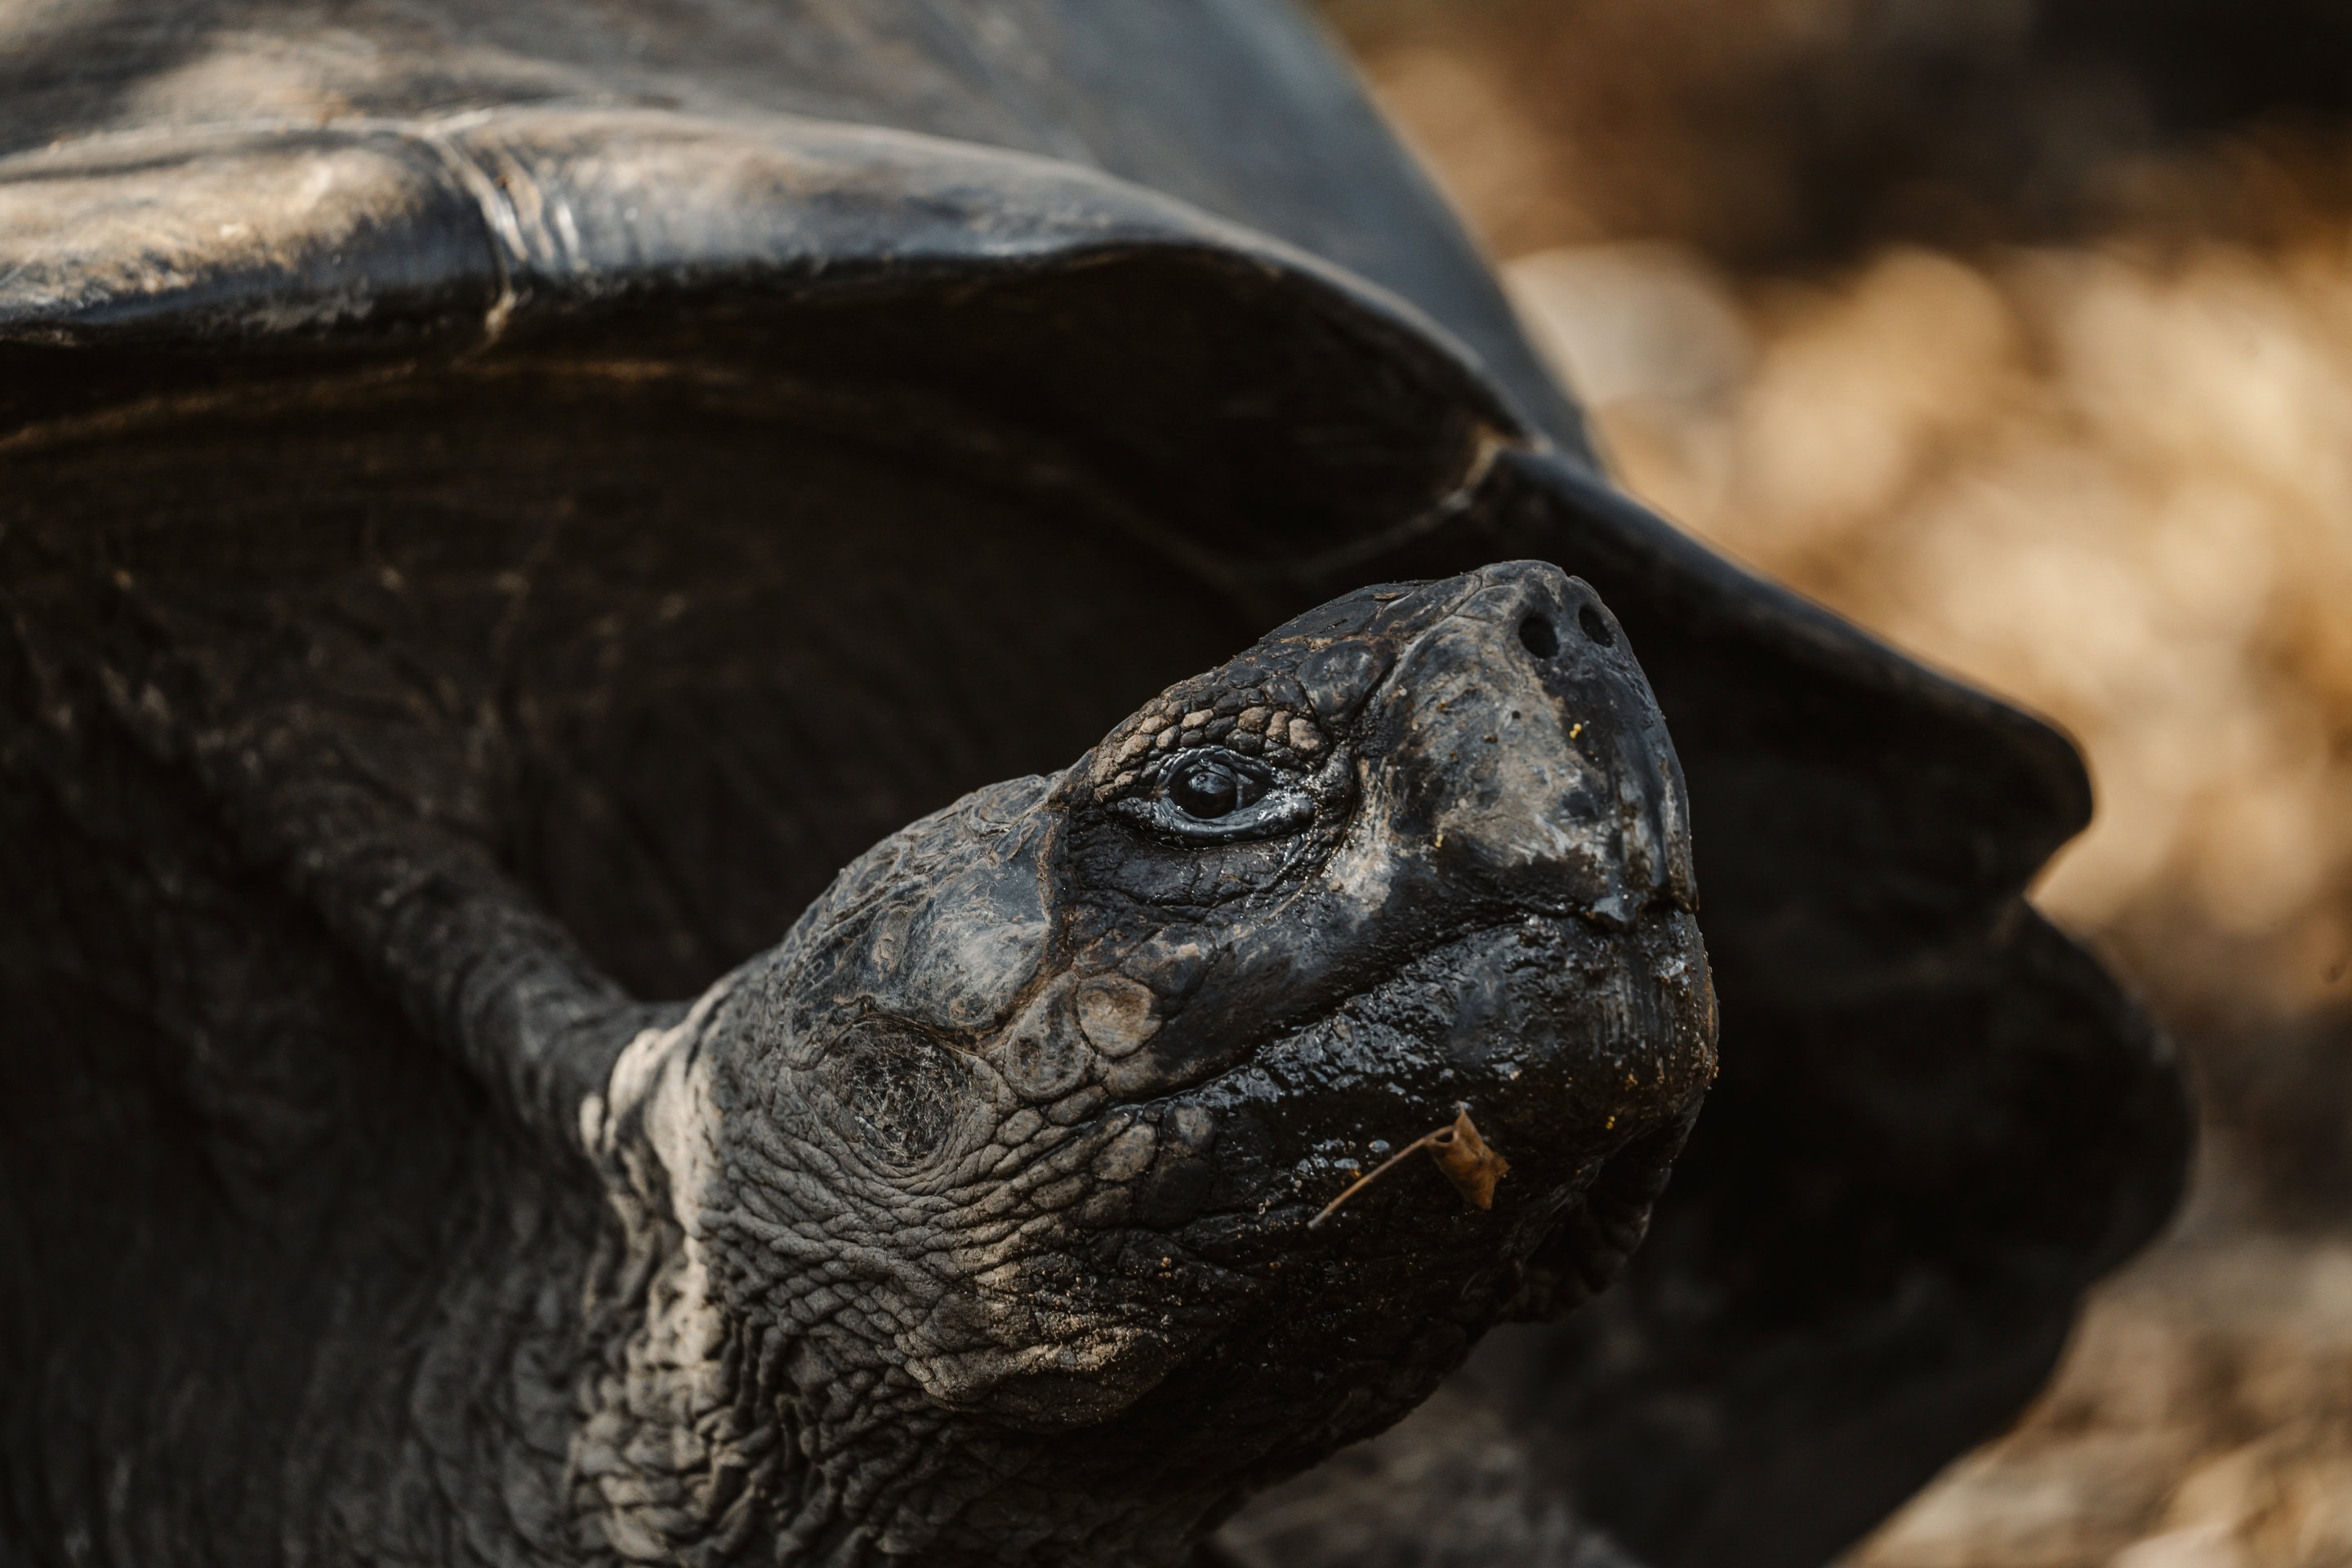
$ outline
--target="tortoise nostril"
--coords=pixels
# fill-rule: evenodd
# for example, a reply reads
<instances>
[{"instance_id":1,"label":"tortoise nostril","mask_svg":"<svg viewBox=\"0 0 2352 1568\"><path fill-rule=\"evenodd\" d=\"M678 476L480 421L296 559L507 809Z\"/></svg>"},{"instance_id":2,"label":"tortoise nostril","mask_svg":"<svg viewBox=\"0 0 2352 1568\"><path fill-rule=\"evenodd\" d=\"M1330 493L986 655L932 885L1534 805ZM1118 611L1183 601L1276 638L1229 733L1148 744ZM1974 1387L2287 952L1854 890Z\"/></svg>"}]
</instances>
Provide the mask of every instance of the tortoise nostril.
<instances>
[{"instance_id":1,"label":"tortoise nostril","mask_svg":"<svg viewBox=\"0 0 2352 1568\"><path fill-rule=\"evenodd\" d=\"M1540 616L1529 616L1521 622L1518 628L1519 640L1538 658L1549 658L1559 650L1559 637L1549 620Z\"/></svg>"},{"instance_id":2,"label":"tortoise nostril","mask_svg":"<svg viewBox=\"0 0 2352 1568\"><path fill-rule=\"evenodd\" d=\"M1588 604L1580 608L1578 615L1579 626L1588 638L1594 643L1602 647L1613 646L1614 639L1613 631L1595 606Z\"/></svg>"}]
</instances>

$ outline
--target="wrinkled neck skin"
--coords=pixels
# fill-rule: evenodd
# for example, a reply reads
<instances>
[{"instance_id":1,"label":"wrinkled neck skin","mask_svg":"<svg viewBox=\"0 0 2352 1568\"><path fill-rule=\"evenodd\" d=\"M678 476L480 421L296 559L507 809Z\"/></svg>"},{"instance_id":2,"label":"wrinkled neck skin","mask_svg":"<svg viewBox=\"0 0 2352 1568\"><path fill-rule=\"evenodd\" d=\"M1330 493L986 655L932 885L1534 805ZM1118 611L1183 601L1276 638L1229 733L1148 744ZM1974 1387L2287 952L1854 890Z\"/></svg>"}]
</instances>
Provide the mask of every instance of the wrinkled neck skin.
<instances>
[{"instance_id":1,"label":"wrinkled neck skin","mask_svg":"<svg viewBox=\"0 0 2352 1568\"><path fill-rule=\"evenodd\" d=\"M1681 782L1645 683L1591 591L1551 568L1524 565L1350 595L1154 701L1062 775L992 785L891 837L848 868L778 947L719 982L678 1024L639 1036L580 1119L619 1223L591 1282L583 1418L568 1458L572 1509L590 1548L620 1559L702 1562L1174 1563L1245 1495L1402 1416L1499 1320L1560 1311L1603 1284L1633 1245L1713 1068L1713 1006L1696 928ZM1407 1161L1315 1231L1305 1224L1353 1174L1466 1109L1511 1166L1487 1210L1472 1206L1427 1160Z\"/></svg>"}]
</instances>

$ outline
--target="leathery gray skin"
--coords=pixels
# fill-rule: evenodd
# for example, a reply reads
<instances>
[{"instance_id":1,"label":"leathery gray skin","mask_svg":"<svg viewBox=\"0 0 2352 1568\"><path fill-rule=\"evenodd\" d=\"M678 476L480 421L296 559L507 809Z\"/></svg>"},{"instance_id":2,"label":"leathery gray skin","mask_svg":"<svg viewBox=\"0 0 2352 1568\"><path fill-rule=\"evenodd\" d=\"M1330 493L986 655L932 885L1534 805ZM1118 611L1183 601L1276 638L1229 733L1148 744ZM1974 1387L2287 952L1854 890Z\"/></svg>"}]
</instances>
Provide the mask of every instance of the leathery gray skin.
<instances>
[{"instance_id":1,"label":"leathery gray skin","mask_svg":"<svg viewBox=\"0 0 2352 1568\"><path fill-rule=\"evenodd\" d=\"M995 784L902 831L851 864L777 947L722 980L677 1025L637 1037L581 1116L606 1174L624 1239L593 1274L588 1409L568 1460L575 1507L609 1552L634 1561L1174 1562L1246 1493L1396 1419L1430 1393L1489 1324L1571 1307L1624 1261L1713 1071L1715 1025L1678 767L1648 687L1612 619L1587 585L1546 564L1511 563L1446 581L1363 589L1290 623L1223 667L1169 689L1062 774ZM1305 1223L1360 1169L1465 1108L1510 1166L1488 1212L1473 1208L1418 1157L1367 1188L1320 1230Z\"/></svg>"}]
</instances>

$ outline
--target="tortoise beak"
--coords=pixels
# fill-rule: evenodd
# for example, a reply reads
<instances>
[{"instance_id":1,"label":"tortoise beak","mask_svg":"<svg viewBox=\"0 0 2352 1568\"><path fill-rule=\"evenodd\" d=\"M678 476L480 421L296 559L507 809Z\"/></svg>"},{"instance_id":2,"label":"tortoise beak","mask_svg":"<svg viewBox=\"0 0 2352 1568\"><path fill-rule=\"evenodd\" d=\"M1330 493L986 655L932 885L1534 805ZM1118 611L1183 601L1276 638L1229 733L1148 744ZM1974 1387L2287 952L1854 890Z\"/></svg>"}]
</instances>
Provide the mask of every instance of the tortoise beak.
<instances>
[{"instance_id":1,"label":"tortoise beak","mask_svg":"<svg viewBox=\"0 0 2352 1568\"><path fill-rule=\"evenodd\" d=\"M1435 875L1452 897L1556 915L1575 915L1624 931L1653 903L1696 910L1684 784L1656 702L1618 626L1590 585L1545 563L1509 563L1473 574L1469 593L1412 645L1381 694L1398 827L1422 840Z\"/></svg>"}]
</instances>

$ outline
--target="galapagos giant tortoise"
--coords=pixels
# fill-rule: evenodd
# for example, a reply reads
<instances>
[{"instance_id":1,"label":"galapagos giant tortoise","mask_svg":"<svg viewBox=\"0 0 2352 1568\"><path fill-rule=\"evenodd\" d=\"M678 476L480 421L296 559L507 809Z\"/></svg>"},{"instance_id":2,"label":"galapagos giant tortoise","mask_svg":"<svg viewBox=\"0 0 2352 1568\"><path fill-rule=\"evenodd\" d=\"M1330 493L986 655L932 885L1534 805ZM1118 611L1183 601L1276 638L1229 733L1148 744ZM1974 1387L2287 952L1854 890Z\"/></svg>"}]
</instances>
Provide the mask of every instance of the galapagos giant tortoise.
<instances>
[{"instance_id":1,"label":"galapagos giant tortoise","mask_svg":"<svg viewBox=\"0 0 2352 1568\"><path fill-rule=\"evenodd\" d=\"M0 14L0 1562L50 1564L1337 1561L1819 1563L2031 1396L2086 1284L2152 1232L2177 1194L2186 1118L2169 1058L2104 973L2023 901L2028 879L2089 813L2085 775L2063 738L1714 556L1612 489L1476 257L1311 28L1268 0L64 0ZM1507 1320L1426 1414L1213 1531L1251 1494L1398 1420ZM1445 1446L1467 1430L1508 1462L1474 1486ZM1431 1144L1314 1222L1356 1175Z\"/></svg>"}]
</instances>

